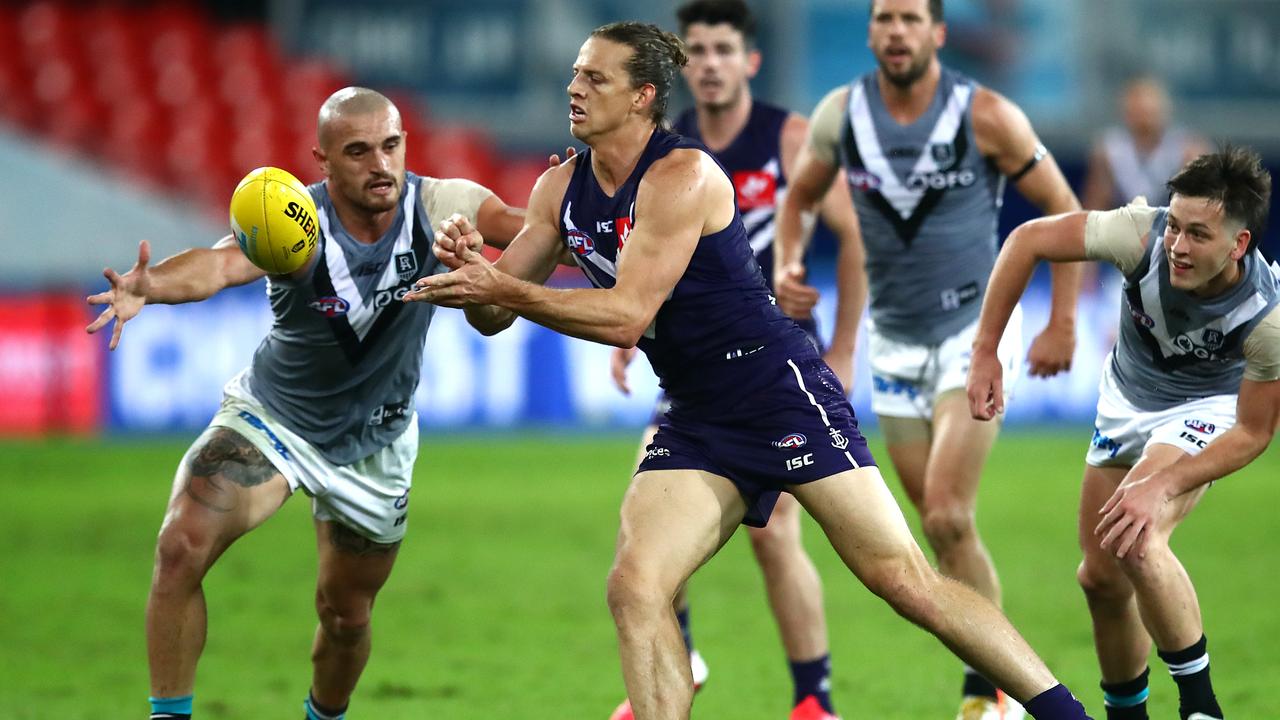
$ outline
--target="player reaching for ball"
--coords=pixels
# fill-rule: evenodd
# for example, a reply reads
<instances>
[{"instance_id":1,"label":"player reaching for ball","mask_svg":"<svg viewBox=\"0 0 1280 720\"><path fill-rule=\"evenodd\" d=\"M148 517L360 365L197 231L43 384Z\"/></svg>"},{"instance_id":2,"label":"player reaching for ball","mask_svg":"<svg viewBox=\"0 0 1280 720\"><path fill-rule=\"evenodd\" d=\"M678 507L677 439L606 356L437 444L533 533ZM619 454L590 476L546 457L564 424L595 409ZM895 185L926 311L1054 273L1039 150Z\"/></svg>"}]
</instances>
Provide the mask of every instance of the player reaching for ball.
<instances>
[{"instance_id":1,"label":"player reaching for ball","mask_svg":"<svg viewBox=\"0 0 1280 720\"><path fill-rule=\"evenodd\" d=\"M487 189L465 180L439 180L405 172L405 138L398 109L382 94L363 88L346 88L331 95L319 109L316 159L327 179L308 188L318 209L320 245L308 263L290 275L268 275L268 291L275 320L249 367L225 385L223 405L181 461L158 540L146 618L153 718L191 718L195 670L206 636L205 574L231 543L269 518L296 489L312 497L318 542L317 628L312 653L314 672L305 710L311 720L342 718L370 651L370 615L376 593L387 579L406 529L406 505L419 440L412 402L421 370L423 343L432 315L432 305L390 302L440 266L430 251L432 220L458 214L474 222L501 247L522 227L523 211L506 206ZM116 348L123 325L149 303L175 304L206 299L225 287L247 284L268 274L252 265L230 235L209 248L190 249L151 267L147 243L141 243L137 264L124 276L106 269L111 288L87 300L107 307L87 329L94 333L116 319L109 347Z\"/></svg>"}]
</instances>

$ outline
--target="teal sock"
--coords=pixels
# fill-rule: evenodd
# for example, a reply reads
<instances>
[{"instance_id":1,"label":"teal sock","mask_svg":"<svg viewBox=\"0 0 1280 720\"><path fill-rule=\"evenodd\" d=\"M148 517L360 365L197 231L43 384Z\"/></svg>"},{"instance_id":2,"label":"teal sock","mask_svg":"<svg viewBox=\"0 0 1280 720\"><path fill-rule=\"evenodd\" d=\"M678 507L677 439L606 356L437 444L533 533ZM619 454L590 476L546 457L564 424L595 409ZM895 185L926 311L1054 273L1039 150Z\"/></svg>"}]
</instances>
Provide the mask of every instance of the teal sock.
<instances>
[{"instance_id":1,"label":"teal sock","mask_svg":"<svg viewBox=\"0 0 1280 720\"><path fill-rule=\"evenodd\" d=\"M315 700L313 695L309 693L307 700L303 703L306 711L306 720L344 720L345 714L347 706L336 710L324 707Z\"/></svg>"},{"instance_id":2,"label":"teal sock","mask_svg":"<svg viewBox=\"0 0 1280 720\"><path fill-rule=\"evenodd\" d=\"M149 697L151 708L150 720L190 720L193 710L193 694L180 697L166 698Z\"/></svg>"}]
</instances>

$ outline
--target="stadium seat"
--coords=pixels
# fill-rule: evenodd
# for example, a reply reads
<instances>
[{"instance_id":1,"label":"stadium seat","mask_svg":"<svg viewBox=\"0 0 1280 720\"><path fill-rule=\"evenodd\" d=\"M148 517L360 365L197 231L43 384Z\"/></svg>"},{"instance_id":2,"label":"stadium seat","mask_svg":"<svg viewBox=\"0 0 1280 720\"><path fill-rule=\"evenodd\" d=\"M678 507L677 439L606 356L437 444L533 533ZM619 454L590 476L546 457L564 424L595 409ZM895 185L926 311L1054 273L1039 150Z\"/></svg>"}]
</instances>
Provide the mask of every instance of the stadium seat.
<instances>
[{"instance_id":1,"label":"stadium seat","mask_svg":"<svg viewBox=\"0 0 1280 720\"><path fill-rule=\"evenodd\" d=\"M288 168L306 183L322 179L313 155L316 108L334 91L353 83L343 70L321 57L288 58L266 25L242 22L220 27L198 3L110 0L84 4L70 0L44 0L16 5L0 1L0 121L43 135L50 144L83 152L117 168L130 178L204 201L212 214L222 216L232 187L247 170L270 163ZM522 205L544 163L541 159L517 162L501 172L491 140L473 127L434 125L416 94L389 93L401 110L404 129L408 132L407 167L416 171L446 177L465 177L487 185L514 204Z\"/></svg>"}]
</instances>

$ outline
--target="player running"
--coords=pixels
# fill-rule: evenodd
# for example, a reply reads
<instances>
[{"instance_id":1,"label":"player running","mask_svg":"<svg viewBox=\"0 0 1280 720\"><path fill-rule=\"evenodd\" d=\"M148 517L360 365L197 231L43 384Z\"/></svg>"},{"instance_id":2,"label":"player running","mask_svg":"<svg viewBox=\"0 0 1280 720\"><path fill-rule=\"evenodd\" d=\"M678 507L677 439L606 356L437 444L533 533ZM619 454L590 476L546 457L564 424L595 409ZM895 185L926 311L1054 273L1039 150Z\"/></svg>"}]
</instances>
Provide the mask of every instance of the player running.
<instances>
[{"instance_id":1,"label":"player running","mask_svg":"<svg viewBox=\"0 0 1280 720\"><path fill-rule=\"evenodd\" d=\"M1154 208L1136 204L1105 212L1072 213L1025 223L1009 236L991 278L974 343L967 393L973 417L987 421L1003 411L1002 368L994 350L1037 261L1101 260L1115 265L1125 277L1119 336L1104 369L1092 444L1087 454L1079 518L1079 539L1085 556L1077 575L1089 604L1108 720L1145 720L1148 691L1147 659L1153 642L1178 686L1182 720L1215 720L1223 717L1210 682L1207 646L1197 597L1189 577L1168 544L1173 531L1198 502L1210 483L1247 465L1268 446L1280 421L1280 281L1256 248L1269 206L1271 179L1256 153L1238 147L1195 158L1168 182L1169 206Z\"/></svg>"},{"instance_id":2,"label":"player running","mask_svg":"<svg viewBox=\"0 0 1280 720\"><path fill-rule=\"evenodd\" d=\"M759 69L760 53L755 46L756 19L742 0L694 0L678 8L677 15L690 60L683 73L696 104L675 120L672 131L704 143L732 177L737 201L755 258L765 275L765 283L772 288L774 215L808 130L805 117L753 99L749 81ZM791 720L832 720L836 717L830 693L830 658L820 578L801 541L800 506L786 493L780 497L766 528L748 527L753 552L762 572L772 611L777 622L793 682ZM838 274L844 288L839 295L832 343L822 355L845 387L851 382L855 335L865 299L863 256L847 191L841 183L834 188L823 207L823 220L840 241ZM690 654L695 687L701 687L707 676L707 666L693 646L689 604L683 589L676 598L676 616ZM633 348L614 350L612 366L614 381L627 393L625 370L637 351ZM669 401L661 396L640 446L640 460L663 420ZM822 347L815 319L809 313L797 320L815 346ZM630 703L623 701L610 720L630 720Z\"/></svg>"},{"instance_id":3,"label":"player running","mask_svg":"<svg viewBox=\"0 0 1280 720\"><path fill-rule=\"evenodd\" d=\"M976 526L978 485L999 425L974 422L969 416L964 391L970 347L983 291L996 256L998 217L1006 181L1047 214L1079 210L1078 201L1021 110L1005 98L939 63L938 52L946 37L942 0L876 0L871 6L868 41L879 68L829 92L811 116L810 139L778 216L778 303L793 307L796 278L803 277L801 215L822 199L842 167L848 179L866 252L870 302L868 353L872 375L871 402L897 475L916 510L940 570L999 605L1002 593L996 570ZM1026 356L1032 376L1050 376L1069 368L1074 349L1075 300L1079 284L1079 267L1056 267L1050 320ZM1020 717L1021 710L998 695L996 684L971 667L965 667L958 720L996 720ZM999 347L1011 387L1021 371L1021 315L1018 311Z\"/></svg>"},{"instance_id":4,"label":"player running","mask_svg":"<svg viewBox=\"0 0 1280 720\"><path fill-rule=\"evenodd\" d=\"M1021 700L1039 720L1084 718L1084 710L990 602L936 572L923 557L867 449L842 386L799 326L775 307L753 257L728 175L701 143L659 129L672 83L685 61L682 41L652 25L624 21L595 29L580 50L568 89L571 132L590 149L542 176L534 189L525 228L495 265L478 254L481 236L464 217L447 221L437 236L436 253L453 271L421 280L406 299L464 308L469 322L486 335L504 330L518 315L574 337L644 350L672 404L623 501L615 561L608 580L608 601L615 621L626 689L639 720L688 718L693 690L688 658L671 603L692 572L719 550L740 524L764 525L780 492L791 492L817 521L850 569L901 614L937 635L947 646ZM595 287L587 289L552 289L541 286L567 247Z\"/></svg>"}]
</instances>

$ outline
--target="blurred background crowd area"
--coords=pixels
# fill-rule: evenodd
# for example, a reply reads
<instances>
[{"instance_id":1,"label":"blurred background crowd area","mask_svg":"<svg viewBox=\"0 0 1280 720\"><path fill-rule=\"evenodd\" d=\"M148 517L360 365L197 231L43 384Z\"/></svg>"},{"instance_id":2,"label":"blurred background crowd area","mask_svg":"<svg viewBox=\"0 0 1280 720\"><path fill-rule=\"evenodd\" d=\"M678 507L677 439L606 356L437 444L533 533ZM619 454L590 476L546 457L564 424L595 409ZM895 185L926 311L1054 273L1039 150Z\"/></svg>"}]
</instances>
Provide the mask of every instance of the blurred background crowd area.
<instances>
[{"instance_id":1,"label":"blurred background crowd area","mask_svg":"<svg viewBox=\"0 0 1280 720\"><path fill-rule=\"evenodd\" d=\"M85 336L84 294L102 288L102 267L128 268L141 238L150 239L157 259L225 235L227 201L239 177L256 166L280 165L309 183L321 179L312 156L317 108L333 90L353 83L378 88L399 103L407 133L407 166L419 174L469 178L491 187L512 205L523 205L548 156L569 144L565 87L578 46L592 28L611 20L640 18L675 30L674 0L368 0L272 0L264 2L0 1L0 300L0 434L97 431L173 431L202 426L218 401L220 384L242 367L271 320L259 284L192 308L150 308L130 326L120 350L108 355L100 338ZM946 0L947 41L942 60L1021 104L1077 191L1083 191L1086 167L1106 128L1123 126L1121 92L1134 77L1146 76L1168 93L1170 114L1158 129L1185 128L1211 143L1229 141L1255 146L1275 173L1280 152L1280 1L1259 0ZM609 385L606 351L529 326L483 341L446 310L431 333L419 408L426 425L455 428L543 425L589 427L637 424L647 419L654 381L637 364L637 393L624 398ZM827 90L875 67L865 43L870 0L755 0L765 64L753 86L755 96L807 114ZM1082 297L1081 354L1073 377L1030 384L1010 418L1037 422L1091 417L1097 374L1117 320L1115 278L1101 272ZM830 319L832 247L819 240L812 267L826 299L819 315ZM1002 235L1036 212L1011 191L1002 214ZM430 364L462 358L474 376L445 382ZM1043 288L1028 297L1028 342L1042 320ZM1269 258L1280 249L1275 223L1263 239ZM680 110L690 102L682 87L672 105ZM855 406L866 400L865 388L854 386Z\"/></svg>"}]
</instances>

